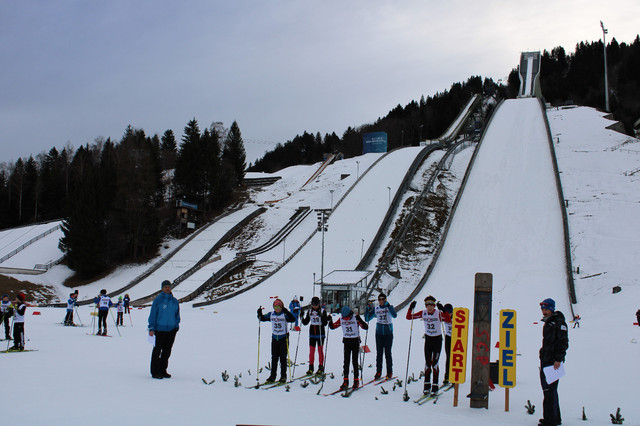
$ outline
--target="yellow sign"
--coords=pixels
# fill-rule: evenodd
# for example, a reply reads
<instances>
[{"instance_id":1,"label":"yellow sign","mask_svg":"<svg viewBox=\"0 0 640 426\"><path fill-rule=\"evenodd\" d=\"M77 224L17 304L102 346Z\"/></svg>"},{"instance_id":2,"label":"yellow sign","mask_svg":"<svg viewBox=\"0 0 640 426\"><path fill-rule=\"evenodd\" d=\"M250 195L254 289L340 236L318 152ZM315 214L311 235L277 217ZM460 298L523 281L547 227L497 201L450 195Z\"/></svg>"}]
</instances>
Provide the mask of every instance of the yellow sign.
<instances>
[{"instance_id":1,"label":"yellow sign","mask_svg":"<svg viewBox=\"0 0 640 426\"><path fill-rule=\"evenodd\" d=\"M500 310L500 337L499 360L499 386L507 388L513 388L516 384L516 310Z\"/></svg>"},{"instance_id":2,"label":"yellow sign","mask_svg":"<svg viewBox=\"0 0 640 426\"><path fill-rule=\"evenodd\" d=\"M457 384L464 383L466 379L467 344L468 340L469 314L469 309L465 308L455 308L453 312L452 323L452 329L449 377L451 383Z\"/></svg>"}]
</instances>

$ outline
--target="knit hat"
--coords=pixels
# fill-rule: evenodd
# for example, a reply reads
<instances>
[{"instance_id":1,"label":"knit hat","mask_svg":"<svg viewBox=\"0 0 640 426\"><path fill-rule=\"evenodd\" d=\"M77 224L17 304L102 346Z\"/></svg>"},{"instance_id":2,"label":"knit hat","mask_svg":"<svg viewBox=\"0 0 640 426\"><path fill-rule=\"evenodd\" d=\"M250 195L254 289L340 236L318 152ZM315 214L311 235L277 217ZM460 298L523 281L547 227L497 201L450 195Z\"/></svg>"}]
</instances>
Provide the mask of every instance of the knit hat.
<instances>
[{"instance_id":1,"label":"knit hat","mask_svg":"<svg viewBox=\"0 0 640 426\"><path fill-rule=\"evenodd\" d=\"M315 306L320 305L320 301L319 297L315 296L311 298L311 305Z\"/></svg>"},{"instance_id":2,"label":"knit hat","mask_svg":"<svg viewBox=\"0 0 640 426\"><path fill-rule=\"evenodd\" d=\"M123 299L122 296L119 296L118 300L122 300Z\"/></svg>"},{"instance_id":3,"label":"knit hat","mask_svg":"<svg viewBox=\"0 0 640 426\"><path fill-rule=\"evenodd\" d=\"M107 293L106 289L102 289L100 292L101 295L105 295Z\"/></svg>"},{"instance_id":4,"label":"knit hat","mask_svg":"<svg viewBox=\"0 0 640 426\"><path fill-rule=\"evenodd\" d=\"M165 287L166 286L171 286L171 282L168 280L164 280L161 284L161 288Z\"/></svg>"},{"instance_id":5,"label":"knit hat","mask_svg":"<svg viewBox=\"0 0 640 426\"><path fill-rule=\"evenodd\" d=\"M427 296L424 300L426 302L433 302L435 305L436 299L431 295Z\"/></svg>"},{"instance_id":6,"label":"knit hat","mask_svg":"<svg viewBox=\"0 0 640 426\"><path fill-rule=\"evenodd\" d=\"M273 307L280 306L282 308L284 308L284 304L282 300L278 298L273 302Z\"/></svg>"},{"instance_id":7,"label":"knit hat","mask_svg":"<svg viewBox=\"0 0 640 426\"><path fill-rule=\"evenodd\" d=\"M341 316L344 318L348 317L352 313L351 309L347 306L343 306L341 310Z\"/></svg>"},{"instance_id":8,"label":"knit hat","mask_svg":"<svg viewBox=\"0 0 640 426\"><path fill-rule=\"evenodd\" d=\"M25 294L21 292L17 295L17 297L20 301L24 301L26 298Z\"/></svg>"},{"instance_id":9,"label":"knit hat","mask_svg":"<svg viewBox=\"0 0 640 426\"><path fill-rule=\"evenodd\" d=\"M9 297L8 294L3 294L5 295L2 295L3 300L6 296L8 298Z\"/></svg>"},{"instance_id":10,"label":"knit hat","mask_svg":"<svg viewBox=\"0 0 640 426\"><path fill-rule=\"evenodd\" d=\"M453 312L453 308L451 304L448 303L444 305L444 312L446 312L450 314Z\"/></svg>"},{"instance_id":11,"label":"knit hat","mask_svg":"<svg viewBox=\"0 0 640 426\"><path fill-rule=\"evenodd\" d=\"M553 312L555 312L555 302L553 299L549 298L543 300L540 304L541 309L547 309Z\"/></svg>"},{"instance_id":12,"label":"knit hat","mask_svg":"<svg viewBox=\"0 0 640 426\"><path fill-rule=\"evenodd\" d=\"M378 298L382 298L386 299L386 295L382 292L380 292L380 295L379 293Z\"/></svg>"}]
</instances>

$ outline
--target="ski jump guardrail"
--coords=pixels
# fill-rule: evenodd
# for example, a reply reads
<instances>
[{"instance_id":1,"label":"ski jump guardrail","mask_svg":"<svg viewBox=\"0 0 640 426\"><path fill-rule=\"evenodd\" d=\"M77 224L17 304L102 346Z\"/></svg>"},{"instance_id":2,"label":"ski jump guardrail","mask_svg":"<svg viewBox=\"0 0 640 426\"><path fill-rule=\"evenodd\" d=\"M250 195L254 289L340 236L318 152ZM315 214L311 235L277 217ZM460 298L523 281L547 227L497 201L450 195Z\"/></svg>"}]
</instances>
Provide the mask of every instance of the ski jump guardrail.
<instances>
[{"instance_id":1,"label":"ski jump guardrail","mask_svg":"<svg viewBox=\"0 0 640 426\"><path fill-rule=\"evenodd\" d=\"M562 213L563 228L564 234L565 258L565 263L567 278L567 288L571 303L570 305L573 316L573 304L577 303L571 256L571 249L568 216L566 209L565 202L557 160L549 123L544 104L541 98L538 98L541 111L544 120L553 167L559 204L560 209Z\"/></svg>"},{"instance_id":2,"label":"ski jump guardrail","mask_svg":"<svg viewBox=\"0 0 640 426\"><path fill-rule=\"evenodd\" d=\"M240 252L236 254L236 257L256 255L270 250L276 246L294 230L311 212L311 207L305 206L303 207L299 207L284 227L279 230L271 239L261 246L255 248L244 252Z\"/></svg>"},{"instance_id":3,"label":"ski jump guardrail","mask_svg":"<svg viewBox=\"0 0 640 426\"><path fill-rule=\"evenodd\" d=\"M319 176L334 159L336 155L332 154L328 156L328 157L314 173L302 186L301 189L303 188L309 183Z\"/></svg>"},{"instance_id":4,"label":"ski jump guardrail","mask_svg":"<svg viewBox=\"0 0 640 426\"><path fill-rule=\"evenodd\" d=\"M446 143L454 142L465 124L472 113L476 108L481 100L481 96L478 94L474 94L465 106L461 111L458 116L453 122L445 131L441 136L436 139L437 140Z\"/></svg>"},{"instance_id":5,"label":"ski jump guardrail","mask_svg":"<svg viewBox=\"0 0 640 426\"><path fill-rule=\"evenodd\" d=\"M0 259L0 264L19 253L27 247L54 232L62 228L59 223L58 225L36 236L20 246L1 258Z\"/></svg>"},{"instance_id":6,"label":"ski jump guardrail","mask_svg":"<svg viewBox=\"0 0 640 426\"><path fill-rule=\"evenodd\" d=\"M490 114L489 121L483 130L482 135L473 153L466 170L461 184L450 212L448 217L445 223L443 231L432 259L424 275L416 287L405 300L396 305L396 310L401 310L411 302L420 292L426 283L432 272L436 264L440 254L444 246L452 221L469 178L470 173L485 136L486 130L490 125L496 112L501 106L503 102L502 100L495 109Z\"/></svg>"},{"instance_id":7,"label":"ski jump guardrail","mask_svg":"<svg viewBox=\"0 0 640 426\"><path fill-rule=\"evenodd\" d=\"M402 224L398 233L392 241L392 245L391 249L387 251L379 263L367 285L365 292L361 300L365 302L376 287L382 274L388 269L388 265L391 260L396 254L399 246L415 217L415 211L419 208L422 199L426 198L431 191L436 180L441 171L446 169L446 163L459 151L459 147L466 143L471 142L468 140L462 140L449 148L446 153L440 160L435 170L432 172L428 181L421 192L416 199L409 215ZM365 259L358 265L358 269L366 269L376 259L372 259L379 249L383 233L381 234L375 250ZM415 170L409 178L409 183L415 174ZM388 229L384 229L386 234ZM392 225L389 222L388 226Z\"/></svg>"},{"instance_id":8,"label":"ski jump guardrail","mask_svg":"<svg viewBox=\"0 0 640 426\"><path fill-rule=\"evenodd\" d=\"M222 236L196 264L187 271L175 279L172 283L172 289L176 288L179 284L204 266L209 258L226 243L230 240L248 223L256 217L266 211L266 207L260 207L245 217ZM137 299L131 302L132 306L135 304L137 306L143 305L153 300L162 290L159 290L150 295Z\"/></svg>"},{"instance_id":9,"label":"ski jump guardrail","mask_svg":"<svg viewBox=\"0 0 640 426\"><path fill-rule=\"evenodd\" d=\"M521 54L518 74L521 82L518 97L536 97L541 98L542 96L539 79L540 75L541 61L541 55L539 51L533 52L522 52Z\"/></svg>"},{"instance_id":10,"label":"ski jump guardrail","mask_svg":"<svg viewBox=\"0 0 640 426\"><path fill-rule=\"evenodd\" d=\"M355 269L358 270L364 270L373 262L373 258L377 252L381 244L383 235L387 232L391 225L396 211L398 210L401 199L407 190L412 179L421 165L428 157L432 153L437 150L442 149L442 144L436 143L425 147L416 157L410 167L405 174L402 182L397 191L377 232L360 262Z\"/></svg>"},{"instance_id":11,"label":"ski jump guardrail","mask_svg":"<svg viewBox=\"0 0 640 426\"><path fill-rule=\"evenodd\" d=\"M243 288L212 300L194 303L192 306L195 308L218 303L236 296L252 289L264 282L275 274L290 261L305 247L318 231L316 227L307 238L288 258L272 271L257 281ZM376 165L391 152L396 151L394 150L383 154L366 169L338 201L334 206L332 211L338 207L346 197L367 174ZM402 149L401 147L396 149Z\"/></svg>"}]
</instances>

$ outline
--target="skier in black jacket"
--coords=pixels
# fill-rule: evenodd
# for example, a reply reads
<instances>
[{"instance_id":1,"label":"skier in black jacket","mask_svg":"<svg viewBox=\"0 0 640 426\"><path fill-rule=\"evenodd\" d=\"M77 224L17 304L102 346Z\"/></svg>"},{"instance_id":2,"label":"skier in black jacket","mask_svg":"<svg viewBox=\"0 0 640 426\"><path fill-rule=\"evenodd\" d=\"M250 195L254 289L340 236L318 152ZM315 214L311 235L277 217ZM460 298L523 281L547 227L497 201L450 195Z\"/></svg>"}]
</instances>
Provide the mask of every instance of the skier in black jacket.
<instances>
[{"instance_id":1,"label":"skier in black jacket","mask_svg":"<svg viewBox=\"0 0 640 426\"><path fill-rule=\"evenodd\" d=\"M539 353L541 362L540 377L544 397L543 402L543 419L540 419L539 425L557 425L561 424L561 416L557 391L559 379L550 384L547 382L542 368L552 366L557 370L565 360L565 356L569 345L568 338L568 328L563 314L559 311L555 311L555 301L549 298L540 303L543 316L543 339L542 346Z\"/></svg>"}]
</instances>

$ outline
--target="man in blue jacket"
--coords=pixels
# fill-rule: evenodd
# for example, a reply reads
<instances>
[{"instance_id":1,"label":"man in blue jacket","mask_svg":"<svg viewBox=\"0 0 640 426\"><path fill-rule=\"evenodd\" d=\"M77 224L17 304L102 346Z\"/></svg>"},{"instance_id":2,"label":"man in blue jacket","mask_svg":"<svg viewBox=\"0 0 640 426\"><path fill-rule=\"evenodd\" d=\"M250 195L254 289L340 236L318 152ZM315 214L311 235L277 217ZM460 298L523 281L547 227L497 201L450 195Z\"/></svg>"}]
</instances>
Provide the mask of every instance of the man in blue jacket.
<instances>
[{"instance_id":1,"label":"man in blue jacket","mask_svg":"<svg viewBox=\"0 0 640 426\"><path fill-rule=\"evenodd\" d=\"M165 280L161 284L162 292L154 299L148 321L149 336L155 336L155 342L151 358L151 364L150 368L152 377L156 379L170 378L171 376L167 371L168 363L175 337L178 330L180 321L179 306L179 301L171 294L171 281Z\"/></svg>"},{"instance_id":2,"label":"man in blue jacket","mask_svg":"<svg viewBox=\"0 0 640 426\"><path fill-rule=\"evenodd\" d=\"M386 361L386 379L390 379L393 377L392 366L392 356L391 352L393 340L393 331L392 318L398 317L394 308L386 299L386 295L381 292L378 297L378 304L374 306L370 301L368 304L365 313L365 321L369 322L374 316L377 320L376 331L376 370L375 379L380 379L382 374L383 354Z\"/></svg>"}]
</instances>

